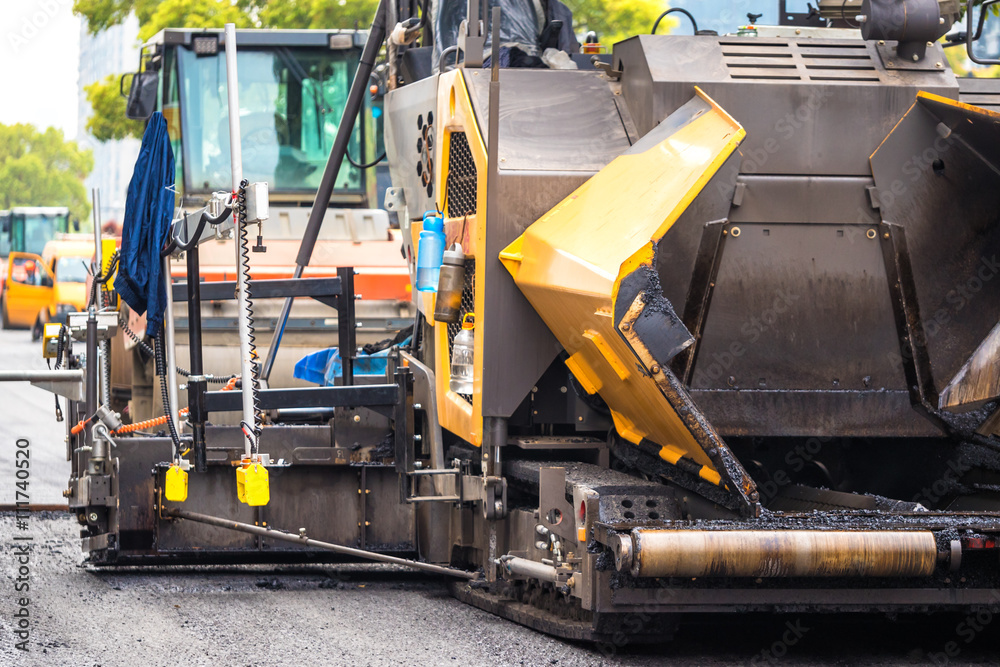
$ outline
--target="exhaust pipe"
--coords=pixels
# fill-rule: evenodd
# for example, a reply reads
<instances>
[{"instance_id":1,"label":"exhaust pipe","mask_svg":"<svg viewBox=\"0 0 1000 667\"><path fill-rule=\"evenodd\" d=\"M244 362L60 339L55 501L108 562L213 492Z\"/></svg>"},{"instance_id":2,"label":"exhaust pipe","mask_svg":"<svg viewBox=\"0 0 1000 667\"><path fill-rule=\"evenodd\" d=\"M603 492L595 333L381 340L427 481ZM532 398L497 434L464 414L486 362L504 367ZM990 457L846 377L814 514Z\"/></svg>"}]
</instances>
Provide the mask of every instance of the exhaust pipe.
<instances>
[{"instance_id":1,"label":"exhaust pipe","mask_svg":"<svg viewBox=\"0 0 1000 667\"><path fill-rule=\"evenodd\" d=\"M614 547L617 569L637 577L924 577L933 574L937 560L937 549L933 532L922 531L720 530L716 531L645 529L635 528L629 534L619 535Z\"/></svg>"}]
</instances>

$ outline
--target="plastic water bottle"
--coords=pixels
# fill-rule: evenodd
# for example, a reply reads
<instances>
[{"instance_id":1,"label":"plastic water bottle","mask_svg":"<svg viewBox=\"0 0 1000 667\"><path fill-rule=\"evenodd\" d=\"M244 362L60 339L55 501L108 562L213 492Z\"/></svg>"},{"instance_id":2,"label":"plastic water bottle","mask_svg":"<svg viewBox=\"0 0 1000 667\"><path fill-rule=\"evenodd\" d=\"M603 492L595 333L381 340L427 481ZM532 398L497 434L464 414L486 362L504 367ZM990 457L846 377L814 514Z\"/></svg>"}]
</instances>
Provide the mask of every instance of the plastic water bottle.
<instances>
[{"instance_id":1,"label":"plastic water bottle","mask_svg":"<svg viewBox=\"0 0 1000 667\"><path fill-rule=\"evenodd\" d=\"M420 232L417 257L416 286L419 291L429 291L433 292L437 290L441 265L445 248L445 235L443 229L443 218L435 211L429 211L424 214L423 223L423 230Z\"/></svg>"},{"instance_id":2,"label":"plastic water bottle","mask_svg":"<svg viewBox=\"0 0 1000 667\"><path fill-rule=\"evenodd\" d=\"M462 329L455 337L452 348L451 363L450 390L456 393L469 395L473 393L474 365L474 313L468 313L463 317Z\"/></svg>"}]
</instances>

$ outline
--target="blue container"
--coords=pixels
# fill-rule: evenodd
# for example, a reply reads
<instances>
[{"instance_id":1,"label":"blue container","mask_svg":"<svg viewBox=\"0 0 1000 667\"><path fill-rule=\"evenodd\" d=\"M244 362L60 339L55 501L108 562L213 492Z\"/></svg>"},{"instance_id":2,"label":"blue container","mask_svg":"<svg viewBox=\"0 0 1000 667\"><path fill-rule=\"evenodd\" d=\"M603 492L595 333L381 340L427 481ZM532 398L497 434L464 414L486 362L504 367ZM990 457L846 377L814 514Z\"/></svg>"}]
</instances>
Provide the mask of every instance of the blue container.
<instances>
[{"instance_id":1,"label":"blue container","mask_svg":"<svg viewBox=\"0 0 1000 667\"><path fill-rule=\"evenodd\" d=\"M293 377L308 382L320 385L324 385L324 377L327 366L331 358L337 355L337 348L327 348L329 349L320 350L304 357L297 362L293 371Z\"/></svg>"},{"instance_id":2,"label":"blue container","mask_svg":"<svg viewBox=\"0 0 1000 667\"><path fill-rule=\"evenodd\" d=\"M323 386L334 386L342 377L342 361L337 347L331 347L305 356L296 363L293 374L295 378ZM355 376L385 376L387 371L387 358L393 348L389 347L369 355L359 349L355 358L353 370ZM412 338L408 337L399 345L407 345Z\"/></svg>"},{"instance_id":3,"label":"blue container","mask_svg":"<svg viewBox=\"0 0 1000 667\"><path fill-rule=\"evenodd\" d=\"M440 270L443 260L443 255L445 248L445 237L443 229L443 218L435 211L429 211L424 214L423 229L419 236L417 259L416 286L419 291L426 291L437 292Z\"/></svg>"}]
</instances>

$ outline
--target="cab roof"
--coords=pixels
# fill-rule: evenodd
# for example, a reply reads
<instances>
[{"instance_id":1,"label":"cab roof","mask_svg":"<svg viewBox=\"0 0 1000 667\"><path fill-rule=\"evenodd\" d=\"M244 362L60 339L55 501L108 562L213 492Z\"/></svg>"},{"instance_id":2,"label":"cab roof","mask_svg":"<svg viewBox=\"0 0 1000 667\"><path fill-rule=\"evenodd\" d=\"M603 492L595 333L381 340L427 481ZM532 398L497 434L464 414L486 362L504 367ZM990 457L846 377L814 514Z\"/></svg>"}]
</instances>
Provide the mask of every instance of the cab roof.
<instances>
[{"instance_id":1,"label":"cab roof","mask_svg":"<svg viewBox=\"0 0 1000 667\"><path fill-rule=\"evenodd\" d=\"M60 215L68 215L69 211L68 207L28 207L18 206L10 208L9 213L13 214L36 215L45 215L49 216Z\"/></svg>"},{"instance_id":2,"label":"cab roof","mask_svg":"<svg viewBox=\"0 0 1000 667\"><path fill-rule=\"evenodd\" d=\"M238 47L264 47L271 46L294 47L324 47L332 49L357 48L363 47L367 38L367 31L338 29L332 30L311 29L295 30L261 29L239 29L236 31ZM224 30L217 29L168 28L160 31L148 40L144 46L160 45L165 44L191 46L195 37L217 36L220 53L225 43Z\"/></svg>"},{"instance_id":3,"label":"cab roof","mask_svg":"<svg viewBox=\"0 0 1000 667\"><path fill-rule=\"evenodd\" d=\"M45 244L42 254L43 259L47 264L53 259L64 257L85 257L89 259L95 254L95 244L92 236L83 234L66 234Z\"/></svg>"}]
</instances>

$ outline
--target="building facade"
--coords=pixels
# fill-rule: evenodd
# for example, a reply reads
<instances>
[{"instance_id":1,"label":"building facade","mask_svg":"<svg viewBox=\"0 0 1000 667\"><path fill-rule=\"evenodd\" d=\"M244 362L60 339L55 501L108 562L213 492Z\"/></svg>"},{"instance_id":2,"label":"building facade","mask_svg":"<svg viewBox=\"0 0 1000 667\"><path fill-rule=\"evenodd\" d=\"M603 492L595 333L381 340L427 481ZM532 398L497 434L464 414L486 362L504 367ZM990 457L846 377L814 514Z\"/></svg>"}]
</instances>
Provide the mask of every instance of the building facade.
<instances>
[{"instance_id":1,"label":"building facade","mask_svg":"<svg viewBox=\"0 0 1000 667\"><path fill-rule=\"evenodd\" d=\"M138 22L133 14L126 21L94 35L88 32L86 21L81 22L78 92L78 143L81 148L93 150L94 168L91 174L85 181L88 197L92 189L98 189L101 197L101 223L119 222L123 219L127 189L138 153L140 143L136 138L117 141L99 142L87 132L86 125L92 111L86 97L85 87L110 75L116 75L137 70L139 55Z\"/></svg>"}]
</instances>

